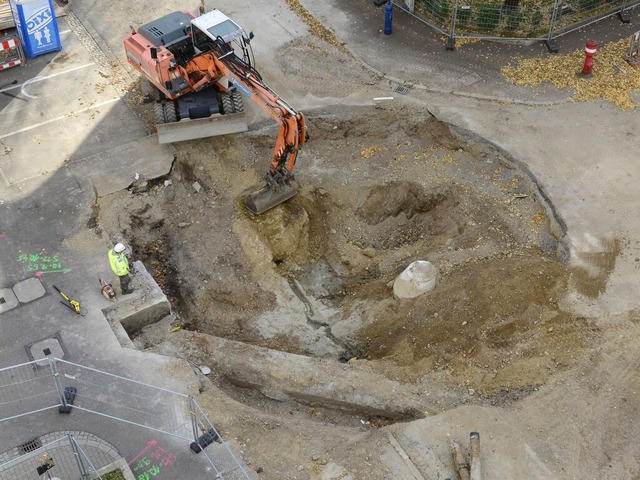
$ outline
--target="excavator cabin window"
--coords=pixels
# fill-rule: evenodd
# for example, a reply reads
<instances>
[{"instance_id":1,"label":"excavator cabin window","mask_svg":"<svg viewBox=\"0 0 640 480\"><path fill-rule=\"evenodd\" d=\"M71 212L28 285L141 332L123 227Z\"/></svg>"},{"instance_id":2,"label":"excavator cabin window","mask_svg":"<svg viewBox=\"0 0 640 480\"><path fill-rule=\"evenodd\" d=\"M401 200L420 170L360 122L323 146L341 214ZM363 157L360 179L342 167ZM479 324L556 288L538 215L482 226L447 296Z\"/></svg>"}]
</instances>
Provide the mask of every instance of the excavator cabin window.
<instances>
[{"instance_id":1,"label":"excavator cabin window","mask_svg":"<svg viewBox=\"0 0 640 480\"><path fill-rule=\"evenodd\" d=\"M192 36L194 45L198 50L203 51L207 51L211 50L212 46L209 38L206 33L205 33L196 26L192 26Z\"/></svg>"}]
</instances>

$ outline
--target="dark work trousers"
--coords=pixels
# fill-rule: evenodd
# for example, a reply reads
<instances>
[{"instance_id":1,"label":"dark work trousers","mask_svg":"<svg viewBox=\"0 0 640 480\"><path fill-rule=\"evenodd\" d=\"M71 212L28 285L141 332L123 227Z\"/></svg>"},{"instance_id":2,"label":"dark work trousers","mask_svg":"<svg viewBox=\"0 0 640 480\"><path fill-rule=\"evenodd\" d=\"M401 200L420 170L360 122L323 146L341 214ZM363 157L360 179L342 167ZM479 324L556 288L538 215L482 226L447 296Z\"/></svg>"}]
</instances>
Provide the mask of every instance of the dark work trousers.
<instances>
[{"instance_id":1,"label":"dark work trousers","mask_svg":"<svg viewBox=\"0 0 640 480\"><path fill-rule=\"evenodd\" d=\"M130 284L131 278L130 274L125 274L127 275L120 276L120 283L122 294L127 294L133 292L130 288Z\"/></svg>"}]
</instances>

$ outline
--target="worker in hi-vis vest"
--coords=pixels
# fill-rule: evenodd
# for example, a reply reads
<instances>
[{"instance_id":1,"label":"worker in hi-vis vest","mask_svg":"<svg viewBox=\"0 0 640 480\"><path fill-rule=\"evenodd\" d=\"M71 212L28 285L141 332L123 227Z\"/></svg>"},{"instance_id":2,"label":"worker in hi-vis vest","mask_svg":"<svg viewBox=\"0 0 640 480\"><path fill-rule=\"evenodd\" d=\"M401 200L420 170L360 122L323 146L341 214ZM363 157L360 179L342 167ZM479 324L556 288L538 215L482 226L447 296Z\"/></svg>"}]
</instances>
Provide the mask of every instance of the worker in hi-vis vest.
<instances>
[{"instance_id":1,"label":"worker in hi-vis vest","mask_svg":"<svg viewBox=\"0 0 640 480\"><path fill-rule=\"evenodd\" d=\"M130 277L130 273L129 262L125 254L126 247L121 243L117 243L108 253L110 265L114 273L119 277L121 289L123 294L128 294L133 292L133 289L129 286L131 278Z\"/></svg>"}]
</instances>

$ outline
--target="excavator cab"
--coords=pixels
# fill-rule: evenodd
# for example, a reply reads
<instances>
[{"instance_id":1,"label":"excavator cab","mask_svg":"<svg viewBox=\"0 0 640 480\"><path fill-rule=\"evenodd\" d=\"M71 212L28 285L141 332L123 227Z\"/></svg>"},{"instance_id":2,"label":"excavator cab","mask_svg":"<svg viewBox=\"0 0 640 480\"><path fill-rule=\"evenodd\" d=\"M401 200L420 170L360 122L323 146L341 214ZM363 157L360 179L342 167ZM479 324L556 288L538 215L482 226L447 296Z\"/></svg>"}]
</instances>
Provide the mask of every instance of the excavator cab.
<instances>
[{"instance_id":1,"label":"excavator cab","mask_svg":"<svg viewBox=\"0 0 640 480\"><path fill-rule=\"evenodd\" d=\"M224 49L228 52L235 51L234 46L239 48L242 53L242 60L251 68L254 63L254 58L250 42L253 37L253 31L247 35L243 29L236 23L219 10L215 9L205 15L192 19L191 24L191 28L194 48L199 52L204 52L212 50L217 50Z\"/></svg>"}]
</instances>

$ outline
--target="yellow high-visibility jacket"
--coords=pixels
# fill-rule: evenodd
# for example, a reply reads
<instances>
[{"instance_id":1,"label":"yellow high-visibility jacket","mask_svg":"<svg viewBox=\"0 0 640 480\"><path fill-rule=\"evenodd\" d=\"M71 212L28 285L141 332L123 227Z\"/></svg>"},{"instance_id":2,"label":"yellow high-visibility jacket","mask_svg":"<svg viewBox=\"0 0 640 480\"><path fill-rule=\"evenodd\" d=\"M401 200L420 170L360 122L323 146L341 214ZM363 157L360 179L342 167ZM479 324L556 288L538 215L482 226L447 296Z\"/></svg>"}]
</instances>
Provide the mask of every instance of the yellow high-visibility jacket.
<instances>
[{"instance_id":1,"label":"yellow high-visibility jacket","mask_svg":"<svg viewBox=\"0 0 640 480\"><path fill-rule=\"evenodd\" d=\"M123 252L119 253L114 252L111 248L108 253L110 265L114 273L118 276L126 276L129 272L129 263L127 258Z\"/></svg>"}]
</instances>

